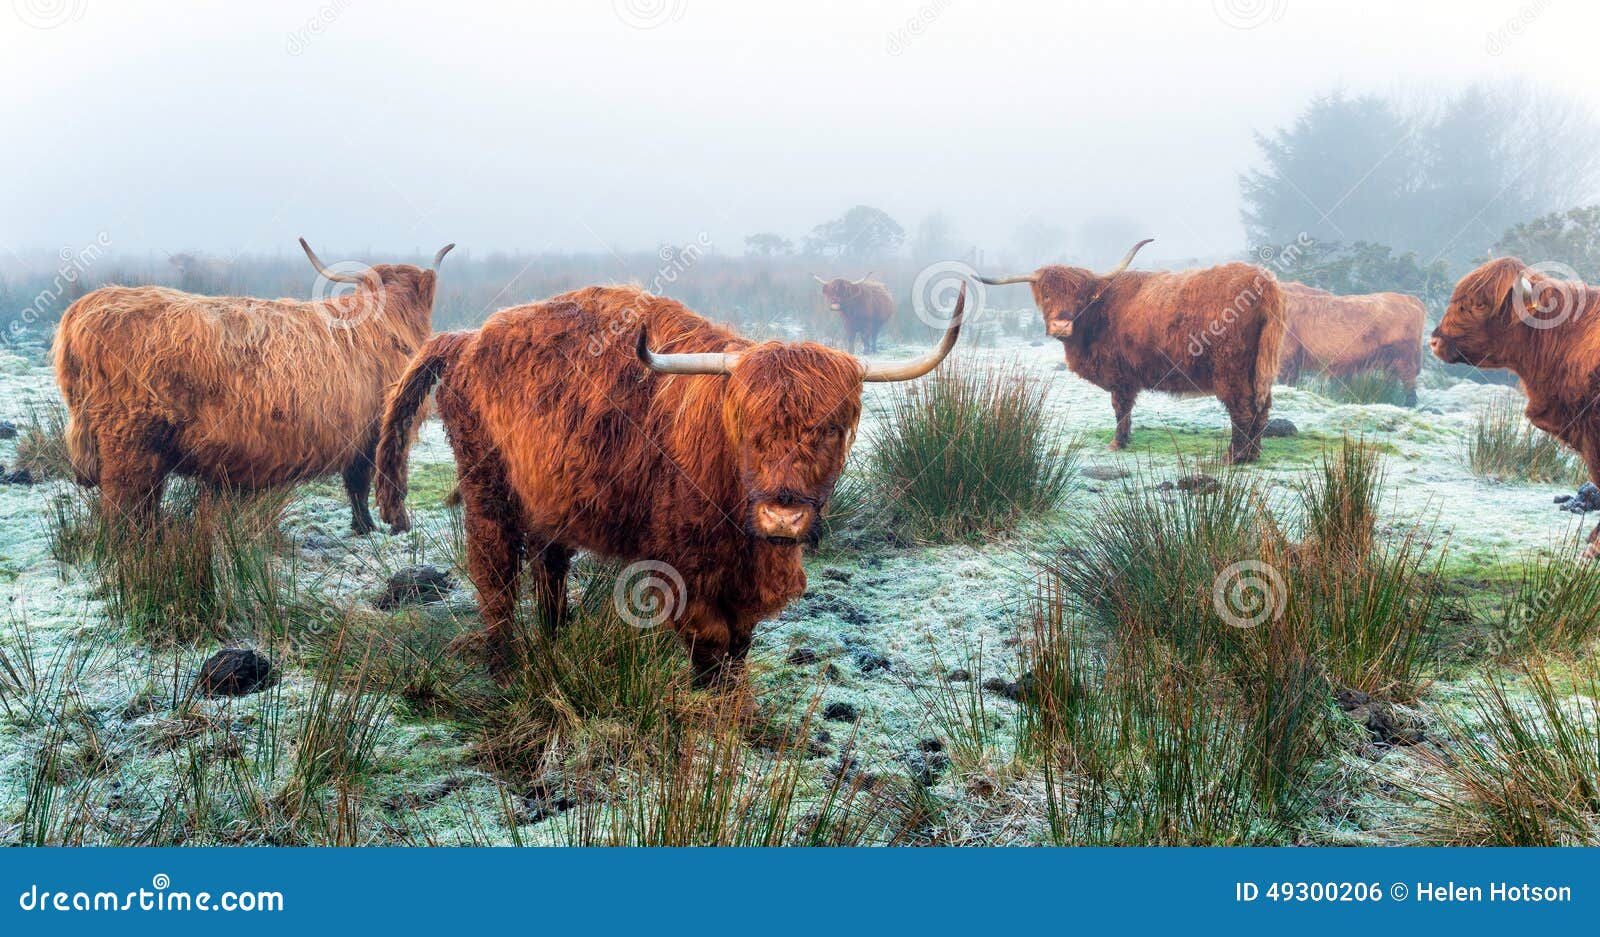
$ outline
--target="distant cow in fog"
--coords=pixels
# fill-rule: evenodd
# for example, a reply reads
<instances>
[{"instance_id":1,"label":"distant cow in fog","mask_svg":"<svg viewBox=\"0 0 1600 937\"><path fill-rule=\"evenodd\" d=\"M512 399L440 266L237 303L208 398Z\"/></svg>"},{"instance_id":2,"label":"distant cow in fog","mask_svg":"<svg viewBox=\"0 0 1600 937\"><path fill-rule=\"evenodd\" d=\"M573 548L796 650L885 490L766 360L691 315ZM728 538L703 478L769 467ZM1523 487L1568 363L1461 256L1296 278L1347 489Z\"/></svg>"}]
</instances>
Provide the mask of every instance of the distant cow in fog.
<instances>
[{"instance_id":1,"label":"distant cow in fog","mask_svg":"<svg viewBox=\"0 0 1600 937\"><path fill-rule=\"evenodd\" d=\"M66 443L78 483L99 488L105 514L146 522L158 506L166 477L172 473L246 491L341 473L351 504L353 529L360 534L374 529L367 502L386 391L430 334L437 272L409 265L377 265L358 275L328 271L302 239L311 264L328 280L357 284L353 293L314 302L195 295L161 287L104 287L74 302L62 317L54 341L54 370L69 412ZM437 252L434 267L452 247Z\"/></svg>"},{"instance_id":2,"label":"distant cow in fog","mask_svg":"<svg viewBox=\"0 0 1600 937\"><path fill-rule=\"evenodd\" d=\"M1259 455L1261 434L1268 418L1285 326L1284 294L1270 272L1244 262L1185 272L1127 272L1127 268L1148 239L1133 246L1116 268L1103 275L1081 268L1053 265L1025 275L980 279L989 284L1029 283L1049 334L1062 342L1067 364L1075 374L1110 392L1117 422L1112 449L1127 447L1131 431L1131 411L1139 391L1156 390L1182 395L1215 395L1228 411L1232 425L1229 461L1254 461Z\"/></svg>"},{"instance_id":3,"label":"distant cow in fog","mask_svg":"<svg viewBox=\"0 0 1600 937\"><path fill-rule=\"evenodd\" d=\"M1600 484L1600 401L1600 291L1577 281L1559 280L1528 269L1516 258L1498 258L1479 266L1458 282L1439 326L1431 333L1430 348L1442 362L1511 370L1520 379L1527 397L1526 416L1532 424L1575 450L1583 458L1592 480ZM1590 533L1587 556L1600 556L1600 529Z\"/></svg>"},{"instance_id":4,"label":"distant cow in fog","mask_svg":"<svg viewBox=\"0 0 1600 937\"><path fill-rule=\"evenodd\" d=\"M1408 405L1416 405L1415 386L1421 367L1421 351L1426 309L1417 297L1392 292L1343 296L1298 283L1281 283L1287 303L1288 329L1284 339L1279 376L1282 383L1293 384L1307 371L1324 373L1336 379L1347 379L1362 371L1384 371L1401 381L1406 391Z\"/></svg>"},{"instance_id":5,"label":"distant cow in fog","mask_svg":"<svg viewBox=\"0 0 1600 937\"><path fill-rule=\"evenodd\" d=\"M894 301L889 291L881 282L869 280L869 273L856 280L837 278L825 281L813 273L813 277L822 287L822 293L831 310L840 313L846 329L846 351L853 351L859 337L864 353L877 353L877 336L893 315Z\"/></svg>"}]
</instances>

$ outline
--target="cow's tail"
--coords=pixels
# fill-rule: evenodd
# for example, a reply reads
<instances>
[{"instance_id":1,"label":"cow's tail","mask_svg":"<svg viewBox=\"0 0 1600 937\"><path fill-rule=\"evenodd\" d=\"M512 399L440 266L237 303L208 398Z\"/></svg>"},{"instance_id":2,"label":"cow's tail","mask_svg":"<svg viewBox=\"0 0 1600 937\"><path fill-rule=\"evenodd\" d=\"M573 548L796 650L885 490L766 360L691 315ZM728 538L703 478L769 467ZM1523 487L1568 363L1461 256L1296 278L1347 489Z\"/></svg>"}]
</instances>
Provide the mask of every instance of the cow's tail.
<instances>
[{"instance_id":1,"label":"cow's tail","mask_svg":"<svg viewBox=\"0 0 1600 937\"><path fill-rule=\"evenodd\" d=\"M376 498L382 519L397 533L411 529L405 503L408 480L408 452L415 439L428 395L446 367L459 356L473 332L449 332L436 335L427 341L412 359L403 375L390 392L382 421L377 456Z\"/></svg>"},{"instance_id":2,"label":"cow's tail","mask_svg":"<svg viewBox=\"0 0 1600 937\"><path fill-rule=\"evenodd\" d=\"M68 309L58 326L53 349L53 366L57 382L67 406L67 415L63 433L65 450L76 482L85 487L98 486L100 475L100 458L96 437L89 419L84 399L86 395L84 363L76 352L72 322L72 309Z\"/></svg>"},{"instance_id":3,"label":"cow's tail","mask_svg":"<svg viewBox=\"0 0 1600 937\"><path fill-rule=\"evenodd\" d=\"M1280 369L1282 347L1287 329L1286 297L1275 279L1271 279L1263 290L1260 303L1263 323L1258 341L1255 365L1254 384L1255 397L1258 405L1266 405L1270 402L1272 387Z\"/></svg>"}]
</instances>

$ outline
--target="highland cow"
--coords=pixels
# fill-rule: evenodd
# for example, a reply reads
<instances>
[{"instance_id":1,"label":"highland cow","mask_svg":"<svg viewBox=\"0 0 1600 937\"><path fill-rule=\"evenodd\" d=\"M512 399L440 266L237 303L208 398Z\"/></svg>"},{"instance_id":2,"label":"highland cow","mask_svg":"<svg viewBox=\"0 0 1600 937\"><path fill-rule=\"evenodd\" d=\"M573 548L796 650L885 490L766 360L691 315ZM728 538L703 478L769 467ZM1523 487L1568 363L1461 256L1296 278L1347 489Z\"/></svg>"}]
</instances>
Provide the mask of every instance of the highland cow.
<instances>
[{"instance_id":1,"label":"highland cow","mask_svg":"<svg viewBox=\"0 0 1600 937\"><path fill-rule=\"evenodd\" d=\"M864 354L877 354L879 333L893 316L895 305L889 290L880 282L868 280L869 273L856 280L837 278L825 281L813 273L813 277L822 287L822 294L830 309L841 314L846 333L845 350L853 352L859 338Z\"/></svg>"},{"instance_id":2,"label":"highland cow","mask_svg":"<svg viewBox=\"0 0 1600 937\"><path fill-rule=\"evenodd\" d=\"M1318 372L1343 381L1365 371L1380 371L1392 375L1404 386L1408 407L1416 404L1416 383L1421 367L1422 334L1425 326L1425 309L1419 298L1395 292L1342 296L1298 283L1281 283L1287 304L1288 326L1283 342L1279 378L1285 384L1295 384L1304 372Z\"/></svg>"},{"instance_id":3,"label":"highland cow","mask_svg":"<svg viewBox=\"0 0 1600 937\"><path fill-rule=\"evenodd\" d=\"M757 623L776 614L806 588L800 544L816 539L821 516L850 448L859 418L863 383L910 380L934 369L959 337L964 293L939 347L924 357L901 363L872 362L810 342L751 342L670 300L630 287L591 287L496 313L478 330L439 334L423 347L391 394L382 427L377 498L381 516L399 532L410 528L404 504L408 453L420 408L437 382L437 405L455 454L467 534L467 563L479 596L489 667L499 681L509 681L515 660L513 617L524 560L529 560L545 629L552 634L565 615L567 566L575 550L660 567L674 589L663 600L664 619L685 642L701 686L741 670Z\"/></svg>"},{"instance_id":4,"label":"highland cow","mask_svg":"<svg viewBox=\"0 0 1600 937\"><path fill-rule=\"evenodd\" d=\"M149 521L158 507L167 477L173 474L236 490L255 490L339 473L351 502L353 530L364 534L375 529L367 504L385 395L412 355L430 335L437 272L409 265L377 265L358 275L328 271L302 239L301 244L318 273L332 281L355 284L354 293L314 302L192 295L163 287L103 287L74 302L61 319L54 341L54 369L70 416L65 439L77 482L98 489L105 516ZM453 244L435 254L435 269Z\"/></svg>"},{"instance_id":5,"label":"highland cow","mask_svg":"<svg viewBox=\"0 0 1600 937\"><path fill-rule=\"evenodd\" d=\"M1245 462L1259 458L1261 436L1270 413L1272 389L1285 329L1284 296L1271 272L1242 262L1186 272L1126 272L1135 255L1151 238L1137 243L1114 269L1102 276L1082 268L1053 265L1025 275L979 279L991 285L1030 283L1049 335L1060 340L1071 372L1110 392L1117 423L1111 449L1123 449L1130 443L1132 406L1141 390L1156 390L1181 395L1215 395L1228 411L1233 426L1228 461Z\"/></svg>"},{"instance_id":6,"label":"highland cow","mask_svg":"<svg viewBox=\"0 0 1600 937\"><path fill-rule=\"evenodd\" d=\"M1600 484L1600 379L1600 294L1580 281L1560 280L1528 269L1516 258L1498 258L1482 264L1458 281L1441 321L1430 337L1430 349L1444 363L1512 371L1520 380L1527 399L1525 415L1533 425L1575 450L1584 461L1592 481ZM1590 533L1586 556L1600 556L1600 528Z\"/></svg>"}]
</instances>

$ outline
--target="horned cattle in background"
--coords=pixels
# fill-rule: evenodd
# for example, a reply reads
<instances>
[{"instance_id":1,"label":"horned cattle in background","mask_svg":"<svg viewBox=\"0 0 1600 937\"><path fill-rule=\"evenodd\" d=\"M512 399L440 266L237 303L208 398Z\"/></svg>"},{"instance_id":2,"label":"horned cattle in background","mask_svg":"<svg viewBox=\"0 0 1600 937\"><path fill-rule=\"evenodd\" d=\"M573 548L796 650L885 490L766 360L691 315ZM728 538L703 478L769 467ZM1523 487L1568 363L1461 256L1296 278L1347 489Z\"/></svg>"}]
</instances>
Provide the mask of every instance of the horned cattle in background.
<instances>
[{"instance_id":1,"label":"horned cattle in background","mask_svg":"<svg viewBox=\"0 0 1600 937\"><path fill-rule=\"evenodd\" d=\"M858 338L865 354L875 354L878 349L877 341L880 332L893 315L895 303L889 291L882 283L870 280L871 272L856 280L837 278L826 281L814 274L813 278L821 285L823 297L831 310L840 313L846 332L846 350L854 352Z\"/></svg>"},{"instance_id":2,"label":"horned cattle in background","mask_svg":"<svg viewBox=\"0 0 1600 937\"><path fill-rule=\"evenodd\" d=\"M672 627L688 647L699 683L711 683L741 669L757 623L776 614L806 588L800 545L813 539L857 429L864 382L906 381L932 371L958 340L965 292L939 347L924 357L901 363L868 362L812 342L752 342L674 302L631 287L592 287L497 312L477 330L440 334L422 348L391 395L382 428L377 499L382 517L400 531L410 527L404 504L408 452L426 396L437 382L437 405L455 453L466 525L468 570L479 594L490 670L504 682L516 663L513 623L522 565L528 559L545 626L552 633L565 615L566 572L575 549L637 564L667 595L656 594L657 623ZM637 343L621 340L593 346L593 335L637 335Z\"/></svg>"},{"instance_id":3,"label":"horned cattle in background","mask_svg":"<svg viewBox=\"0 0 1600 937\"><path fill-rule=\"evenodd\" d=\"M1430 338L1431 351L1444 363L1512 371L1519 378L1527 398L1525 416L1535 426L1575 450L1584 461L1592 481L1600 484L1600 412L1595 405L1600 396L1600 292L1577 280L1558 279L1530 269L1515 258L1497 258L1480 265L1457 283L1443 317ZM1600 529L1590 533L1587 556L1600 556Z\"/></svg>"},{"instance_id":4,"label":"horned cattle in background","mask_svg":"<svg viewBox=\"0 0 1600 937\"><path fill-rule=\"evenodd\" d=\"M329 281L354 285L353 292L317 301L200 296L162 287L104 287L79 298L62 316L54 342L54 370L70 416L65 440L78 483L98 487L106 516L148 520L158 507L166 479L173 474L236 490L259 489L339 473L350 498L353 530L361 534L375 529L367 504L379 424L387 391L430 334L437 279L435 270L408 265L376 265L358 274L329 271L302 240L310 262ZM454 245L447 245L434 256L434 268Z\"/></svg>"},{"instance_id":5,"label":"horned cattle in background","mask_svg":"<svg viewBox=\"0 0 1600 937\"><path fill-rule=\"evenodd\" d=\"M1054 265L1024 275L979 279L991 285L1028 283L1043 315L1048 334L1062 342L1068 367L1077 375L1110 392L1117 424L1111 449L1126 448L1131 435L1131 410L1140 391L1155 390L1182 395L1215 395L1228 411L1233 426L1228 460L1240 463L1258 458L1285 329L1284 296L1271 272L1243 262L1184 272L1131 272L1127 270L1137 252L1152 239L1137 243L1114 269L1102 275L1083 268Z\"/></svg>"},{"instance_id":6,"label":"horned cattle in background","mask_svg":"<svg viewBox=\"0 0 1600 937\"><path fill-rule=\"evenodd\" d=\"M1303 372L1320 372L1336 379L1347 379L1363 371L1382 371L1395 377L1405 388L1408 405L1416 405L1416 382L1421 369L1422 339L1426 315L1422 302L1414 296L1392 292L1343 296L1298 283L1281 283L1287 303L1288 328L1283 345L1279 375L1283 383L1295 384Z\"/></svg>"}]
</instances>

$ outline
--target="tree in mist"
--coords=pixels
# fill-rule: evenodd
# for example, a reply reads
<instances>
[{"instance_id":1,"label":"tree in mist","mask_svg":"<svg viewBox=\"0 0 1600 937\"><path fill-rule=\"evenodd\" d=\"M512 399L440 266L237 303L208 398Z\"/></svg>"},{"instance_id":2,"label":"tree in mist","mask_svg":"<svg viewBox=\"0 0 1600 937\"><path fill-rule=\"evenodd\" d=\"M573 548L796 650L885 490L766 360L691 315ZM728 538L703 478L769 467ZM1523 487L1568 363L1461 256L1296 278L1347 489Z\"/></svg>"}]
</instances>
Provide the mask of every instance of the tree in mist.
<instances>
[{"instance_id":1,"label":"tree in mist","mask_svg":"<svg viewBox=\"0 0 1600 937\"><path fill-rule=\"evenodd\" d=\"M794 245L791 240L773 232L759 232L744 237L746 255L769 258L794 254Z\"/></svg>"},{"instance_id":2,"label":"tree in mist","mask_svg":"<svg viewBox=\"0 0 1600 937\"><path fill-rule=\"evenodd\" d=\"M1304 232L1323 244L1364 242L1388 245L1430 259L1445 258L1460 268L1474 262L1511 224L1536 214L1564 209L1589 198L1600 188L1600 124L1580 103L1560 93L1517 82L1471 85L1434 103L1409 106L1380 95L1347 96L1337 92L1315 98L1290 126L1256 137L1263 165L1242 175L1243 217L1252 245L1293 243Z\"/></svg>"},{"instance_id":3,"label":"tree in mist","mask_svg":"<svg viewBox=\"0 0 1600 937\"><path fill-rule=\"evenodd\" d=\"M957 258L968 253L957 237L952 219L942 211L937 211L922 219L918 225L911 249L913 257L919 260L944 260Z\"/></svg>"},{"instance_id":4,"label":"tree in mist","mask_svg":"<svg viewBox=\"0 0 1600 937\"><path fill-rule=\"evenodd\" d=\"M873 258L898 251L905 241L905 231L894 219L880 209L864 205L857 205L848 210L844 215L817 225L805 242L806 253L816 256L849 259Z\"/></svg>"},{"instance_id":5,"label":"tree in mist","mask_svg":"<svg viewBox=\"0 0 1600 937\"><path fill-rule=\"evenodd\" d=\"M1494 245L1495 255L1516 257L1530 264L1552 261L1569 265L1589 283L1600 283L1600 204L1558 213L1550 213L1510 228Z\"/></svg>"}]
</instances>

